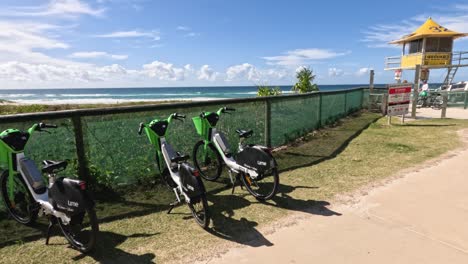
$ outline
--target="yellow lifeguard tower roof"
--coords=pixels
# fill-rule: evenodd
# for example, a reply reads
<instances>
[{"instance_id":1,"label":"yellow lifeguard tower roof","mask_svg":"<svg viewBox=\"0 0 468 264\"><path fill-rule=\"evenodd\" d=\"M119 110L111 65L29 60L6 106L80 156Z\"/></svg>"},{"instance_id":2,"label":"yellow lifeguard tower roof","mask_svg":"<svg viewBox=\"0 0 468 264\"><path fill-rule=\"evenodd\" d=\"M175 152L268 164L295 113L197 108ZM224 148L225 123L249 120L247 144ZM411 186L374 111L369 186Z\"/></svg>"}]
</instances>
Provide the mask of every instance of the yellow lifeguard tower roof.
<instances>
[{"instance_id":1,"label":"yellow lifeguard tower roof","mask_svg":"<svg viewBox=\"0 0 468 264\"><path fill-rule=\"evenodd\" d=\"M402 44L416 39L420 39L424 37L450 37L454 39L461 37L468 36L468 33L461 33L450 30L440 25L433 20L429 17L424 24L420 26L417 30L412 33L408 35L404 36L400 39L388 43L393 44Z\"/></svg>"}]
</instances>

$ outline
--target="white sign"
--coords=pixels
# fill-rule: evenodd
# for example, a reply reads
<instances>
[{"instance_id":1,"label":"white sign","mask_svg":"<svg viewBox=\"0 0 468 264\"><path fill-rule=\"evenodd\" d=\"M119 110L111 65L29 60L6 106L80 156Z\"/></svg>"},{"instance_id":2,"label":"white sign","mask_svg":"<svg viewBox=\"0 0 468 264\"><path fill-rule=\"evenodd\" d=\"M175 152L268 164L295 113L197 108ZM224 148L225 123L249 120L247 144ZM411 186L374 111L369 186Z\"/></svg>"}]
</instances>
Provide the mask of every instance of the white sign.
<instances>
[{"instance_id":1,"label":"white sign","mask_svg":"<svg viewBox=\"0 0 468 264\"><path fill-rule=\"evenodd\" d=\"M401 84L389 86L388 94L388 98L387 115L392 116L404 115L408 113L412 88L412 84Z\"/></svg>"}]
</instances>

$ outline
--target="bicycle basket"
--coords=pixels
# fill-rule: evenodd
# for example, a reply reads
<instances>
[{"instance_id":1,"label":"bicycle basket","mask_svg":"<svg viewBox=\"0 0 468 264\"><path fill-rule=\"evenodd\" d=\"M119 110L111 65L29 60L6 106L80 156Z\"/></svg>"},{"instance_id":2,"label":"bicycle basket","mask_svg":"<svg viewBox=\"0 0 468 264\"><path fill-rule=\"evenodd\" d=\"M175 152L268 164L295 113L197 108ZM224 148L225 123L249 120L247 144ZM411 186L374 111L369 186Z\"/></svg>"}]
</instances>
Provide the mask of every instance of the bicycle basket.
<instances>
[{"instance_id":1,"label":"bicycle basket","mask_svg":"<svg viewBox=\"0 0 468 264\"><path fill-rule=\"evenodd\" d=\"M204 136L208 134L209 129L209 125L206 119L199 116L197 116L192 118L193 121L197 132L200 136Z\"/></svg>"}]
</instances>

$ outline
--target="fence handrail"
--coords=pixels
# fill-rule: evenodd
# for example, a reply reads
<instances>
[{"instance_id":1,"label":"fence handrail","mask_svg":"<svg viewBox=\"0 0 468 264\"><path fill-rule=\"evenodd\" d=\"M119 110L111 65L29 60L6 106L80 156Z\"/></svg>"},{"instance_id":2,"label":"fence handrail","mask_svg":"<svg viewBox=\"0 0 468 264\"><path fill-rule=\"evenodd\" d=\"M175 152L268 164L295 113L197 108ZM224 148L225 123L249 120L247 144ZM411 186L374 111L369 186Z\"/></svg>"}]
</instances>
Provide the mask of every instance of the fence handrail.
<instances>
[{"instance_id":1,"label":"fence handrail","mask_svg":"<svg viewBox=\"0 0 468 264\"><path fill-rule=\"evenodd\" d=\"M334 94L354 91L368 88L366 85L358 87L342 90L321 91L303 94L293 94L263 97L241 98L222 99L202 101L181 102L173 103L154 104L130 106L119 106L96 108L66 110L43 112L16 114L4 115L0 116L0 123L19 122L43 119L48 119L50 120L64 118L70 118L78 116L83 117L88 116L109 115L113 114L132 113L149 111L164 110L178 108L185 108L205 106L224 104L244 103L265 101L273 99L273 100L286 99L300 97L310 97L317 96L321 94Z\"/></svg>"}]
</instances>

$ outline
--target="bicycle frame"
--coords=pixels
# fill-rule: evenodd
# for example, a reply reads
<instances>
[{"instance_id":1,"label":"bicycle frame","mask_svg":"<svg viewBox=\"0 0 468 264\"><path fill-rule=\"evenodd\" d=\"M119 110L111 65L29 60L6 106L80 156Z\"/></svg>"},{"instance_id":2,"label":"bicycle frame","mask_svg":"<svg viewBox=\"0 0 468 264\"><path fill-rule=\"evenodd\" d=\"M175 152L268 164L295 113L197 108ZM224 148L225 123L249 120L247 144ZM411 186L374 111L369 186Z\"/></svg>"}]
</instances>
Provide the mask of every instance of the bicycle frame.
<instances>
[{"instance_id":1,"label":"bicycle frame","mask_svg":"<svg viewBox=\"0 0 468 264\"><path fill-rule=\"evenodd\" d=\"M204 145L205 152L207 148L209 143L211 143L215 146L222 158L225 163L230 170L236 173L243 172L248 174L253 178L255 179L258 175L259 174L255 171L240 165L236 162L234 158L230 155L229 156L225 154L215 137L221 133L222 132L218 132L216 128L211 128L211 136L210 141L205 141L205 147ZM243 148L242 139L239 145L238 151L242 151ZM233 180L231 175L230 174L231 180Z\"/></svg>"},{"instance_id":2,"label":"bicycle frame","mask_svg":"<svg viewBox=\"0 0 468 264\"><path fill-rule=\"evenodd\" d=\"M174 192L178 201L181 202L180 196L177 191L179 191L184 197L185 201L190 202L190 199L183 189L182 187L180 175L178 170L176 171L171 168L175 166L173 166L171 161L171 157L169 157L170 152L174 151L172 147L166 139L164 134L162 137L150 128L151 124L153 124L162 121L167 121L167 126L169 126L173 119L173 114L169 118L161 120L156 119L147 124L144 124L144 130L152 145L155 147L157 159L157 165L159 170L162 175L163 172L163 168L161 163L164 159L164 163L173 181L176 183L177 187L172 189ZM177 166L181 166L178 163Z\"/></svg>"},{"instance_id":3,"label":"bicycle frame","mask_svg":"<svg viewBox=\"0 0 468 264\"><path fill-rule=\"evenodd\" d=\"M217 129L208 122L204 116L200 122L206 122L202 125L209 127L207 130L196 128L200 130L199 134L203 137L204 145L204 150L206 154L208 146L211 142L214 145L218 152L229 169L229 176L232 182L234 181L232 177L231 172L237 173L241 172L249 174L254 180L258 175L256 171L243 166L239 165L236 161L231 155L227 155L222 149L215 137L221 137L221 132L218 132ZM243 143L244 139L241 138L239 142L238 148L238 152L242 151L244 147ZM216 113L219 117L223 113L225 113L226 108L222 107ZM267 149L266 147L258 146L253 146L262 150ZM210 112L206 112L207 115L211 114Z\"/></svg>"},{"instance_id":4,"label":"bicycle frame","mask_svg":"<svg viewBox=\"0 0 468 264\"><path fill-rule=\"evenodd\" d=\"M8 196L10 200L13 200L14 182L15 178L19 173L26 184L30 193L35 201L40 205L43 210L39 212L41 213L50 214L61 218L63 222L67 224L70 222L70 218L65 214L61 212L55 210L52 205L49 201L48 189L52 186L55 180L55 175L50 173L49 178L49 184L45 191L41 194L36 193L33 188L29 183L20 165L21 160L25 158L24 152L24 148L21 150L14 150L4 142L0 139L0 156L4 158L6 157L7 162L8 174ZM27 130L28 138L25 146L32 136L36 131L38 124L34 124L32 127ZM15 131L20 131L18 130L12 130Z\"/></svg>"}]
</instances>

